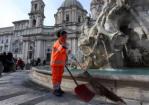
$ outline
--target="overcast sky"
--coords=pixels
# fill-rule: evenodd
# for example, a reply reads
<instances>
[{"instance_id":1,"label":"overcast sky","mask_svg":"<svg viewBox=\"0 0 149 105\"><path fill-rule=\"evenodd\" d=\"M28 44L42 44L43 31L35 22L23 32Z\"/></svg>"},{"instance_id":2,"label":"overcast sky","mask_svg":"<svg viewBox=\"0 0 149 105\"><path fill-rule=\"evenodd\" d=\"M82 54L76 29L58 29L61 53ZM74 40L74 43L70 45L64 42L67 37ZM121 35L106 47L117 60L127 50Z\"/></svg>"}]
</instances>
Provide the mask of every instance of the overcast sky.
<instances>
[{"instance_id":1,"label":"overcast sky","mask_svg":"<svg viewBox=\"0 0 149 105\"><path fill-rule=\"evenodd\" d=\"M4 27L13 26L12 22L15 21L23 20L25 19L29 19L28 13L30 12L31 6L31 0L0 0L0 27ZM46 17L44 21L44 25L48 25L49 26L54 25L55 22L54 15L57 11L57 7L58 9L64 0L42 0L44 1L46 6L45 7L45 15ZM92 0L77 0L80 1L84 8L89 12L90 8L90 1Z\"/></svg>"}]
</instances>

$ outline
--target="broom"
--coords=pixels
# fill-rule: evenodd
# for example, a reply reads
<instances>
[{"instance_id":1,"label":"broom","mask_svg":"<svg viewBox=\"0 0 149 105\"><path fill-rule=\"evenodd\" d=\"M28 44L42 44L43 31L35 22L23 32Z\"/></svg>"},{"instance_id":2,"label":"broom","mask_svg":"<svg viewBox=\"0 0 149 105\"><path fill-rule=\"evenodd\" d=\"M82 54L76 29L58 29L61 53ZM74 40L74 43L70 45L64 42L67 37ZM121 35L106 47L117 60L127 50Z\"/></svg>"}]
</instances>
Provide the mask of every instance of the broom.
<instances>
[{"instance_id":1,"label":"broom","mask_svg":"<svg viewBox=\"0 0 149 105\"><path fill-rule=\"evenodd\" d=\"M92 99L95 95L95 93L90 90L86 84L80 84L80 86L74 77L71 72L65 64L65 67L72 78L74 82L76 85L75 89L74 89L77 96L81 99L86 102L89 102L91 99L92 101Z\"/></svg>"},{"instance_id":2,"label":"broom","mask_svg":"<svg viewBox=\"0 0 149 105\"><path fill-rule=\"evenodd\" d=\"M122 103L119 105L128 105L122 100L124 99L122 99L114 93L113 92L109 90L104 86L96 79L91 76L87 70L85 70L83 74L85 75L88 81L96 92L98 94L102 96L104 96L113 101L118 103ZM73 58L80 67L82 70L82 66L81 65L73 55Z\"/></svg>"},{"instance_id":3,"label":"broom","mask_svg":"<svg viewBox=\"0 0 149 105\"><path fill-rule=\"evenodd\" d=\"M104 86L97 80L92 77L89 73L90 72L85 71L84 73L92 87L94 88L97 93L98 94L102 96L104 96L113 101L119 103L121 103L121 105L123 104L126 105L126 104L121 98L111 91L109 90Z\"/></svg>"}]
</instances>

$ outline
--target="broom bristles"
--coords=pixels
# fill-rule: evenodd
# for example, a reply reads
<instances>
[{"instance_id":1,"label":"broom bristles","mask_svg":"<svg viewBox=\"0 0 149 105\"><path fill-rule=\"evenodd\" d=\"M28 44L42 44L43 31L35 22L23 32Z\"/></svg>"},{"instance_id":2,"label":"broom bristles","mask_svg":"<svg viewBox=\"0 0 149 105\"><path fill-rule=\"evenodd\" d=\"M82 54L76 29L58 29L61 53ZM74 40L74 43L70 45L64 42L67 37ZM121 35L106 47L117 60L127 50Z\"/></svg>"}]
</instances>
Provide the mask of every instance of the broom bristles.
<instances>
[{"instance_id":1,"label":"broom bristles","mask_svg":"<svg viewBox=\"0 0 149 105\"><path fill-rule=\"evenodd\" d=\"M122 99L114 93L113 92L109 90L103 85L98 81L91 76L86 70L84 73L87 78L88 76L89 82L94 89L95 89L96 93L102 96L104 96L111 100L116 102L120 102L126 104L123 100L124 99Z\"/></svg>"}]
</instances>

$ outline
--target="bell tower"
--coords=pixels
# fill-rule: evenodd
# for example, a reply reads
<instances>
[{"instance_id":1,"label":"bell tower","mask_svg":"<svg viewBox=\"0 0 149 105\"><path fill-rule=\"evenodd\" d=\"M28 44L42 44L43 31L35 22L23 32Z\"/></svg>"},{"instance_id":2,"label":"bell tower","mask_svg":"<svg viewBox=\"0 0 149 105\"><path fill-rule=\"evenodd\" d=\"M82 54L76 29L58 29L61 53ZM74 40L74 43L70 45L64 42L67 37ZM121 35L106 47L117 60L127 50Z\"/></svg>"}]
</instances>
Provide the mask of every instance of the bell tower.
<instances>
[{"instance_id":1,"label":"bell tower","mask_svg":"<svg viewBox=\"0 0 149 105\"><path fill-rule=\"evenodd\" d=\"M44 9L45 5L43 1L44 0L32 0L31 3L31 12L29 14L29 27L42 27L43 25L44 17L45 19L44 13Z\"/></svg>"}]
</instances>

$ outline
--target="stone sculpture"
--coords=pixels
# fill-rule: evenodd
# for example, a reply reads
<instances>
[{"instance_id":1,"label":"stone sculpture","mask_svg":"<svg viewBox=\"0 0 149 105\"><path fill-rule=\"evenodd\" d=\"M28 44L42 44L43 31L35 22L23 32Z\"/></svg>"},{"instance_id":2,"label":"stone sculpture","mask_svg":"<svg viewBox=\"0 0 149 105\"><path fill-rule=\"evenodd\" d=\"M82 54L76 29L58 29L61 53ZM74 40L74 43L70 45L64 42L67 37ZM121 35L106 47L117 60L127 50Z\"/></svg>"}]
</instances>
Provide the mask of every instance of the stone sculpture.
<instances>
[{"instance_id":1,"label":"stone sculpture","mask_svg":"<svg viewBox=\"0 0 149 105\"><path fill-rule=\"evenodd\" d=\"M141 11L137 8L143 8L144 4L148 4L148 0L142 0L141 2L142 4L139 3L141 1L137 0L133 2L129 0L104 0L104 4L102 7L101 11L97 17L96 21L94 22L91 21L92 18L88 17L85 22L82 26L82 33L79 39L79 46L83 53L84 57L84 62L87 66L89 68L114 67L113 68L127 67L131 67L140 66L140 67L149 66L149 56L149 47L145 44L149 44L148 37L148 30L146 25L144 21L142 21L142 17L137 14ZM135 7L134 2L138 3L139 5L138 7ZM101 2L97 0L96 0L96 2Z\"/></svg>"}]
</instances>

